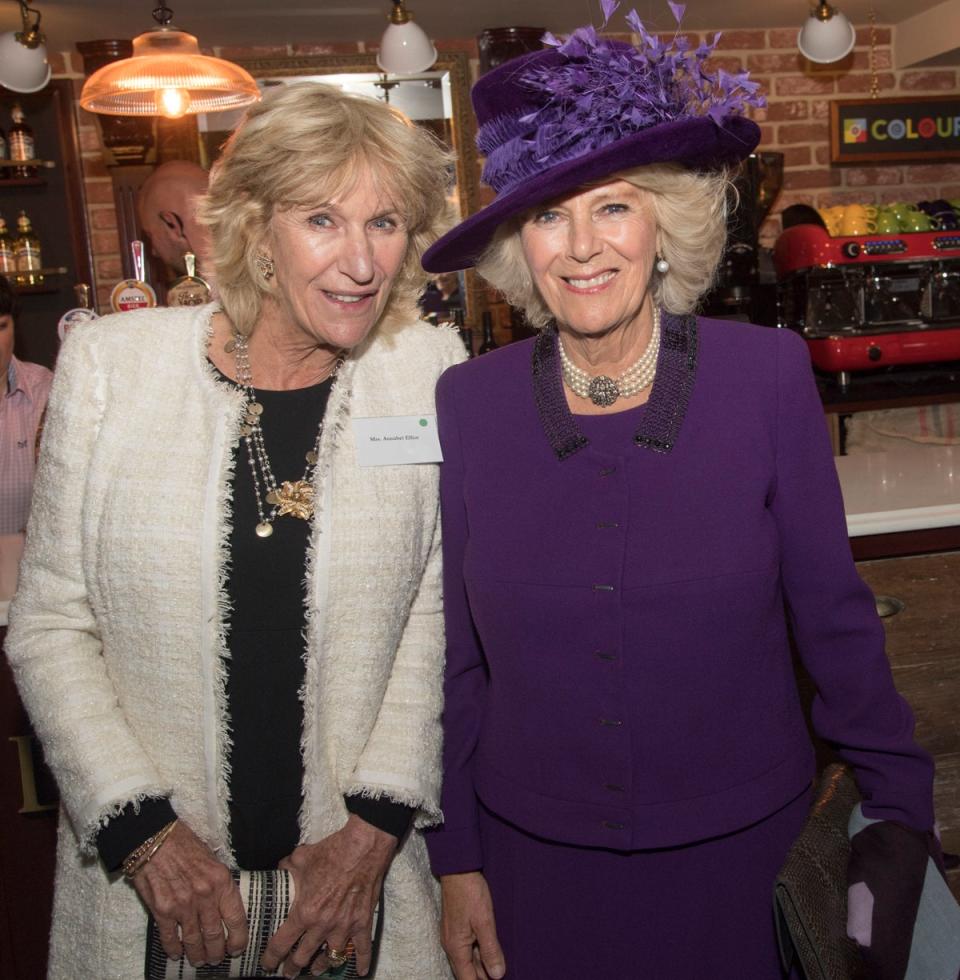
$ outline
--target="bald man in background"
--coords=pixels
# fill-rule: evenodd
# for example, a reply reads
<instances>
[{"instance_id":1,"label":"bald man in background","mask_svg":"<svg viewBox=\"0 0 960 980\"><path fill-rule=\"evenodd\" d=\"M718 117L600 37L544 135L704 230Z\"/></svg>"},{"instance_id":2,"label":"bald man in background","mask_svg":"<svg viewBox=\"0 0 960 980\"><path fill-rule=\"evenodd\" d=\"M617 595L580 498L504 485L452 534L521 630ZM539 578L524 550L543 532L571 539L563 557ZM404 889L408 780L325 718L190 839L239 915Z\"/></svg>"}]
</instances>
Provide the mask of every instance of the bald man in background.
<instances>
[{"instance_id":1,"label":"bald man in background","mask_svg":"<svg viewBox=\"0 0 960 980\"><path fill-rule=\"evenodd\" d=\"M197 256L197 273L212 285L213 270L209 258L209 237L206 228L198 222L196 214L198 199L207 192L208 173L198 165L189 161L175 160L159 165L141 187L137 196L137 212L142 229L149 239L154 254L180 275L186 272L183 255L189 251Z\"/></svg>"}]
</instances>

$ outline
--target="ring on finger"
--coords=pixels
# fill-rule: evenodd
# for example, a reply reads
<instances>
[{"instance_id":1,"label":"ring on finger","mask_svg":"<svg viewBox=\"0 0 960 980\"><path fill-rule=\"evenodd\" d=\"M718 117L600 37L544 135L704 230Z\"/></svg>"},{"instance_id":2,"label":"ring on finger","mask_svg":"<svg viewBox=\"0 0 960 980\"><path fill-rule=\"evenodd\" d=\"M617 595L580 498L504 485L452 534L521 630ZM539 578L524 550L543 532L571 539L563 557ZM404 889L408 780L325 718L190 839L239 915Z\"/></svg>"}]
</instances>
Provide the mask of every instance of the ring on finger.
<instances>
[{"instance_id":1,"label":"ring on finger","mask_svg":"<svg viewBox=\"0 0 960 980\"><path fill-rule=\"evenodd\" d=\"M346 950L341 951L329 945L325 953L331 966L335 968L342 966L348 960L348 954Z\"/></svg>"}]
</instances>

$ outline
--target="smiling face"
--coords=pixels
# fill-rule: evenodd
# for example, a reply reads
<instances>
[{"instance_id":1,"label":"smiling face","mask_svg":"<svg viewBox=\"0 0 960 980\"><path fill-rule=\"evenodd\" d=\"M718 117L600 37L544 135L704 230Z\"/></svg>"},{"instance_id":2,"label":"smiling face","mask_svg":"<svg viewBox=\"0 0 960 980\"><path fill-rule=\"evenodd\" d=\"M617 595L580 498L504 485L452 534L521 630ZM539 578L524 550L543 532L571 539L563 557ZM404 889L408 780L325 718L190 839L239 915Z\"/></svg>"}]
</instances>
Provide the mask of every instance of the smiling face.
<instances>
[{"instance_id":1,"label":"smiling face","mask_svg":"<svg viewBox=\"0 0 960 980\"><path fill-rule=\"evenodd\" d=\"M351 349L362 341L378 321L388 301L392 287L406 255L409 237L403 217L369 177L364 177L338 199L316 207L295 207L273 213L263 251L273 259L275 271L275 299L282 318L309 340L332 349Z\"/></svg>"},{"instance_id":2,"label":"smiling face","mask_svg":"<svg viewBox=\"0 0 960 980\"><path fill-rule=\"evenodd\" d=\"M646 302L653 302L649 286L657 250L656 227L648 193L621 179L573 193L532 211L521 225L521 244L533 280L561 330L596 338L636 322Z\"/></svg>"}]
</instances>

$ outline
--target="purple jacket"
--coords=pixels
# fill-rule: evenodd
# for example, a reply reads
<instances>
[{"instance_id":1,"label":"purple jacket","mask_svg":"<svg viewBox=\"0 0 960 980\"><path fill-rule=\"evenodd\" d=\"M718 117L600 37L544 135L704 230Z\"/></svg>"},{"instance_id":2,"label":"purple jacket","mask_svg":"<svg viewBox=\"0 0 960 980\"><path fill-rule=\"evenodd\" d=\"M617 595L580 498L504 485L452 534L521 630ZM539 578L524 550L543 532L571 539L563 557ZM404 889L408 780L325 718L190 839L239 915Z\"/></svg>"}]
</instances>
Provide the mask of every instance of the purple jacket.
<instances>
[{"instance_id":1,"label":"purple jacket","mask_svg":"<svg viewBox=\"0 0 960 980\"><path fill-rule=\"evenodd\" d=\"M932 761L913 741L913 716L894 688L871 592L858 576L851 558L837 476L805 345L794 333L734 323L665 315L657 378L634 435L615 456L599 452L583 435L565 400L554 331L447 370L438 386L447 640L443 827L427 835L434 871L441 874L481 868L483 859L477 828L478 801L531 834L580 845L630 849L671 846L733 831L772 813L808 786L815 762L795 687L784 607L802 658L819 691L812 710L815 727L855 767L868 814L928 830L932 825ZM625 548L626 530L642 548Z\"/></svg>"}]
</instances>

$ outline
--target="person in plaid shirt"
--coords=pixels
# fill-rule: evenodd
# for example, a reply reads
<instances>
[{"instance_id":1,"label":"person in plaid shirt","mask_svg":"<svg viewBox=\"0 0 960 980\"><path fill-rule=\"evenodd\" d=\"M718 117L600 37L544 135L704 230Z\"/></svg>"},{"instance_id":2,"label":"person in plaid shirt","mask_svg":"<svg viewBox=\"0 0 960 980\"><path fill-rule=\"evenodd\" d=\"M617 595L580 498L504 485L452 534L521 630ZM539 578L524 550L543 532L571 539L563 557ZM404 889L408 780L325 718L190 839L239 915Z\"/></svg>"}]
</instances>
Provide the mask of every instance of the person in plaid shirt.
<instances>
[{"instance_id":1,"label":"person in plaid shirt","mask_svg":"<svg viewBox=\"0 0 960 980\"><path fill-rule=\"evenodd\" d=\"M29 511L35 469L37 437L52 382L52 372L41 365L18 360L13 354L16 318L18 311L16 294L6 279L0 276L0 622L5 623L6 605L13 593L16 581L16 568Z\"/></svg>"}]
</instances>

